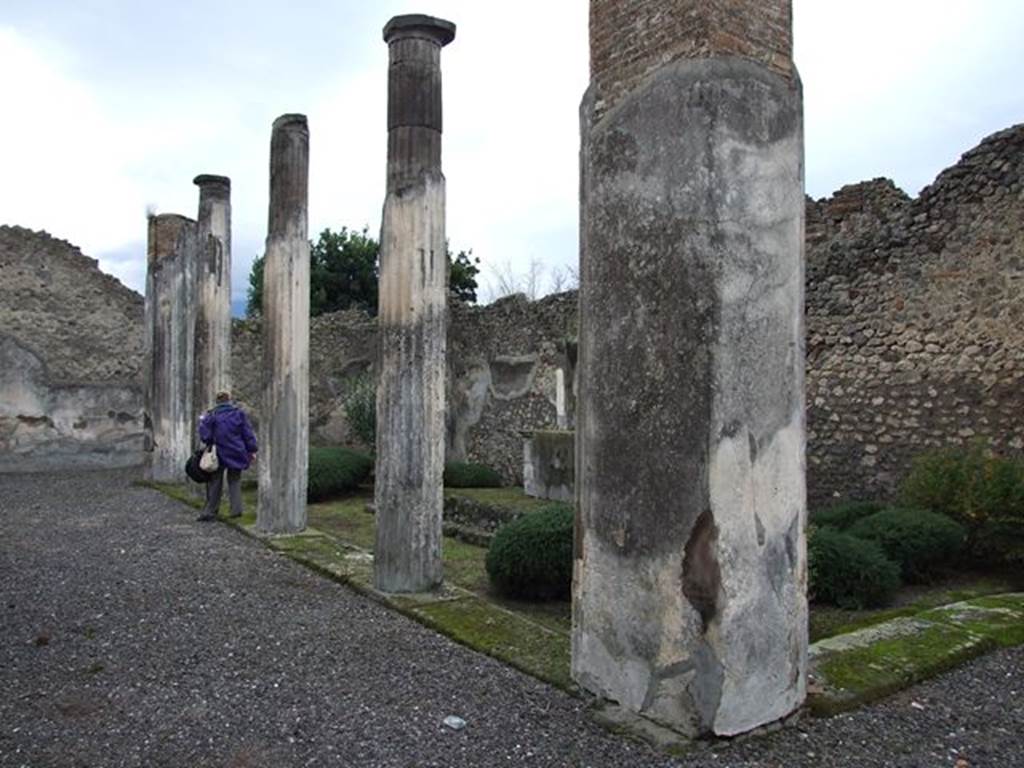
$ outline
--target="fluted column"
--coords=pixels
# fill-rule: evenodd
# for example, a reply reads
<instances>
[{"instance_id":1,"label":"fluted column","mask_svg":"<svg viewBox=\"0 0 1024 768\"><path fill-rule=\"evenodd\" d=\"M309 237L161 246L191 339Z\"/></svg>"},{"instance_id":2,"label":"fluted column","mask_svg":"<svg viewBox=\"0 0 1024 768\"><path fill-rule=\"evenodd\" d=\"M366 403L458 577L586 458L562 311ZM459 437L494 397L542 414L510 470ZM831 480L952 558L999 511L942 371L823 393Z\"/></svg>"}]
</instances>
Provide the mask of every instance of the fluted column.
<instances>
[{"instance_id":1,"label":"fluted column","mask_svg":"<svg viewBox=\"0 0 1024 768\"><path fill-rule=\"evenodd\" d=\"M379 374L377 409L375 500L377 517L374 577L376 588L389 592L417 592L435 589L442 581L441 547L443 493L447 264L445 229L445 180L441 170L442 106L440 52L455 36L453 23L420 14L394 17L384 28L384 40L389 45L387 190L382 222L379 304Z\"/></svg>"},{"instance_id":2,"label":"fluted column","mask_svg":"<svg viewBox=\"0 0 1024 768\"><path fill-rule=\"evenodd\" d=\"M146 478L156 482L185 482L184 466L194 443L193 401L195 301L196 222L174 213L150 216L148 223L148 253L145 304L146 418L150 452Z\"/></svg>"},{"instance_id":3,"label":"fluted column","mask_svg":"<svg viewBox=\"0 0 1024 768\"><path fill-rule=\"evenodd\" d=\"M205 410L213 406L216 392L230 389L231 343L231 221L230 180L224 176L200 175L193 180L199 188L199 202L197 223L198 237L198 261L196 267L196 294L195 371L194 407L196 418Z\"/></svg>"},{"instance_id":4,"label":"fluted column","mask_svg":"<svg viewBox=\"0 0 1024 768\"><path fill-rule=\"evenodd\" d=\"M577 465L578 518L574 586L572 675L582 687L683 732L732 735L784 717L804 700L807 646L803 369L803 147L801 86L791 58L790 0L735 0L727 4L688 0L591 0L591 84L581 107L581 264Z\"/></svg>"},{"instance_id":5,"label":"fluted column","mask_svg":"<svg viewBox=\"0 0 1024 768\"><path fill-rule=\"evenodd\" d=\"M294 533L306 528L306 498L308 475L309 306L310 254L307 230L309 132L305 115L287 114L274 121L271 140L269 221L264 264L262 311L263 351L263 391L260 430L258 529L272 533Z\"/></svg>"}]
</instances>

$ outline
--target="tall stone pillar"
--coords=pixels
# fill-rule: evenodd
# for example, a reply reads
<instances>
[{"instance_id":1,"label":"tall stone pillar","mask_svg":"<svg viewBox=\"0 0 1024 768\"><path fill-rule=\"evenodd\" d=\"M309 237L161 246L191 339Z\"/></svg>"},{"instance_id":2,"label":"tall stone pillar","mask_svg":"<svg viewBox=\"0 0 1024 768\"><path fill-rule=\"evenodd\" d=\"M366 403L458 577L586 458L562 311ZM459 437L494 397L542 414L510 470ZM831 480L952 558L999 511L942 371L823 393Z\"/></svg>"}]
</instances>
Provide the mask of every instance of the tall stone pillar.
<instances>
[{"instance_id":1,"label":"tall stone pillar","mask_svg":"<svg viewBox=\"0 0 1024 768\"><path fill-rule=\"evenodd\" d=\"M727 4L688 0L591 0L591 84L581 106L581 272L577 472L578 516L574 586L572 674L582 687L685 733L737 734L786 716L804 700L807 637L804 456L803 195L802 102L800 81L791 59L791 0L736 0Z\"/></svg>"},{"instance_id":2,"label":"tall stone pillar","mask_svg":"<svg viewBox=\"0 0 1024 768\"><path fill-rule=\"evenodd\" d=\"M259 479L257 529L272 533L295 533L306 528L306 499L308 475L308 435L310 255L307 231L309 132L305 115L287 114L274 121L271 141L269 222L265 253L262 307L263 359L263 394L260 426Z\"/></svg>"},{"instance_id":3,"label":"tall stone pillar","mask_svg":"<svg viewBox=\"0 0 1024 768\"><path fill-rule=\"evenodd\" d=\"M442 106L440 52L455 36L453 23L423 15L395 16L384 28L384 40L389 46L387 191L382 221L379 304L379 377L377 399L377 421L375 586L386 592L420 592L436 588L442 581L441 551L443 494L447 262L445 232L445 180L441 170Z\"/></svg>"},{"instance_id":4,"label":"tall stone pillar","mask_svg":"<svg viewBox=\"0 0 1024 768\"><path fill-rule=\"evenodd\" d=\"M194 316L195 293L196 222L179 215L163 214L149 217L148 226L148 256L145 301L146 414L151 452L147 478L156 482L185 482L184 466L194 443L195 424L193 418Z\"/></svg>"},{"instance_id":5,"label":"tall stone pillar","mask_svg":"<svg viewBox=\"0 0 1024 768\"><path fill-rule=\"evenodd\" d=\"M213 406L216 392L230 389L231 343L231 220L230 181L227 177L211 175L199 175L193 181L199 187L198 232L198 262L196 266L196 282L195 379L194 400L195 418Z\"/></svg>"}]
</instances>

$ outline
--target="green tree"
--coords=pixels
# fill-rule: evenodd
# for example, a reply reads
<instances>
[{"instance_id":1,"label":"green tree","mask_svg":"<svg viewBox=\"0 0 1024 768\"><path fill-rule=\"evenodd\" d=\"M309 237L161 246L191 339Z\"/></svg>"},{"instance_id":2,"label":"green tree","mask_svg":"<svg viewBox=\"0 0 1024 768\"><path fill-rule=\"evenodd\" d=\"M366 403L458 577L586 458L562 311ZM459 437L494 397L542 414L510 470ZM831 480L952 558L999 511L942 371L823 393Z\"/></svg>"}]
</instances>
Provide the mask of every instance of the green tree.
<instances>
[{"instance_id":1,"label":"green tree","mask_svg":"<svg viewBox=\"0 0 1024 768\"><path fill-rule=\"evenodd\" d=\"M357 307L375 316L377 310L379 271L379 242L368 235L366 227L360 233L343 227L339 232L324 229L316 243L311 243L310 306L311 316ZM472 257L472 250L459 252L454 258L449 250L449 292L453 298L471 303L475 302L479 259ZM262 306L264 256L259 256L254 260L250 274L247 298L247 315L252 316L260 313Z\"/></svg>"},{"instance_id":2,"label":"green tree","mask_svg":"<svg viewBox=\"0 0 1024 768\"><path fill-rule=\"evenodd\" d=\"M476 294L477 284L476 277L479 273L479 258L472 257L472 249L468 251L460 251L453 259L449 249L448 254L450 267L449 278L449 294L456 299L469 303L474 303L478 300Z\"/></svg>"},{"instance_id":3,"label":"green tree","mask_svg":"<svg viewBox=\"0 0 1024 768\"><path fill-rule=\"evenodd\" d=\"M365 227L360 234L343 227L338 233L327 229L322 231L316 244L311 244L311 316L357 307L375 315L377 309L379 243L369 236Z\"/></svg>"}]
</instances>

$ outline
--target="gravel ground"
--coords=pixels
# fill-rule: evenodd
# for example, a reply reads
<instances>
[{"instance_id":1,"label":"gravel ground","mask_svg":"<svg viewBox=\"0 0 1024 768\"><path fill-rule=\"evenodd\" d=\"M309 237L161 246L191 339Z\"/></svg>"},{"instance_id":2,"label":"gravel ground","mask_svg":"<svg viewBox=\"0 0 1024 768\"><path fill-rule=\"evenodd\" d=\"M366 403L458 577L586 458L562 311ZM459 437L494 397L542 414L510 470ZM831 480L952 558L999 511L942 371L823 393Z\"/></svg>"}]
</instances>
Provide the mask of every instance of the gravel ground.
<instances>
[{"instance_id":1,"label":"gravel ground","mask_svg":"<svg viewBox=\"0 0 1024 768\"><path fill-rule=\"evenodd\" d=\"M812 720L768 736L700 746L678 762L603 730L588 719L584 703L448 640L273 553L227 526L193 523L194 512L156 492L131 485L131 475L124 473L0 476L0 580L4 623L0 632L0 766L434 766L554 765L561 766L957 766L1024 766L1024 649L997 653L873 707L833 720ZM467 720L467 728L455 732L441 723L451 713Z\"/></svg>"}]
</instances>

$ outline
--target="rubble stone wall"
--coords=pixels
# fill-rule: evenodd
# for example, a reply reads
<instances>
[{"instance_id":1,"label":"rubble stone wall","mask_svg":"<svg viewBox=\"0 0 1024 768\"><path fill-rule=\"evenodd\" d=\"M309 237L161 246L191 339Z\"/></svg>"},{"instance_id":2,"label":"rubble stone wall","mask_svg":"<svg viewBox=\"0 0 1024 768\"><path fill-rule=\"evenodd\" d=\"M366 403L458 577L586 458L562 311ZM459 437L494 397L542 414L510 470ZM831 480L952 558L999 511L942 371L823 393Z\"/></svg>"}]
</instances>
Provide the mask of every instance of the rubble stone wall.
<instances>
[{"instance_id":1,"label":"rubble stone wall","mask_svg":"<svg viewBox=\"0 0 1024 768\"><path fill-rule=\"evenodd\" d=\"M83 466L126 466L143 462L143 401L141 373L143 350L143 299L112 277L101 272L96 262L65 241L20 227L0 225L0 459L0 472Z\"/></svg>"},{"instance_id":2,"label":"rubble stone wall","mask_svg":"<svg viewBox=\"0 0 1024 768\"><path fill-rule=\"evenodd\" d=\"M1005 454L1024 452L1024 124L989 136L913 200L884 178L845 187L828 199L807 202L807 321L808 491L812 508L839 497L890 498L914 455L929 449L984 439ZM142 298L102 272L75 247L47 235L5 225L0 236L0 471L81 464L113 466L142 460ZM489 463L511 482L522 482L523 431L557 428L558 368L562 368L567 412L573 412L577 296L570 292L532 302L513 296L486 307L454 306L449 324L448 457ZM351 443L342 403L354 377L373 368L376 355L376 321L356 311L314 317L311 324L310 399L312 441L319 443ZM258 417L260 362L259 322L234 321L232 372L237 397Z\"/></svg>"},{"instance_id":3,"label":"rubble stone wall","mask_svg":"<svg viewBox=\"0 0 1024 768\"><path fill-rule=\"evenodd\" d=\"M911 200L884 178L843 188L829 199L807 204L807 318L808 488L812 505L835 497L890 498L914 456L926 450L984 439L1000 452L1019 455L1024 445L1024 146L1024 124L990 136Z\"/></svg>"}]
</instances>

